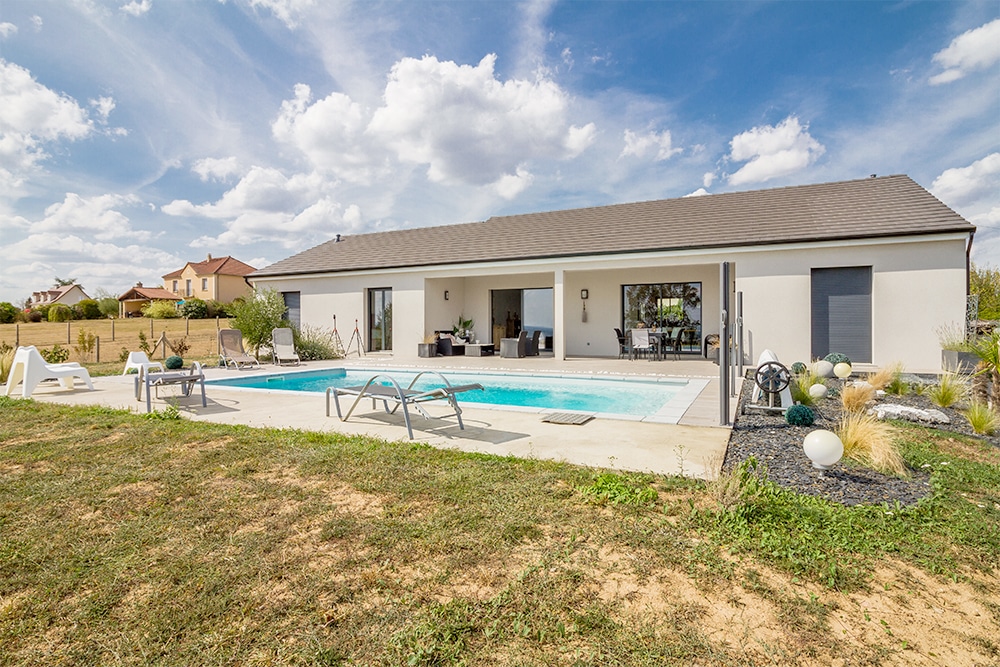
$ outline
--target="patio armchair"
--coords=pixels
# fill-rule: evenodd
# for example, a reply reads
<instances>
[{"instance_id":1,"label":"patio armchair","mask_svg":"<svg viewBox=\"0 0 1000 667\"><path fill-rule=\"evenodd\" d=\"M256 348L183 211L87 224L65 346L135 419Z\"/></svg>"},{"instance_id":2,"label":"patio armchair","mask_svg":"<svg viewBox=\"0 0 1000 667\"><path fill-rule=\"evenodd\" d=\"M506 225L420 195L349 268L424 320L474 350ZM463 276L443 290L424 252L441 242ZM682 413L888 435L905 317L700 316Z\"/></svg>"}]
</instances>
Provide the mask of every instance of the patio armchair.
<instances>
[{"instance_id":1,"label":"patio armchair","mask_svg":"<svg viewBox=\"0 0 1000 667\"><path fill-rule=\"evenodd\" d=\"M526 356L539 356L539 339L542 331L537 330L533 332L531 339L527 339Z\"/></svg>"},{"instance_id":2,"label":"patio armchair","mask_svg":"<svg viewBox=\"0 0 1000 667\"><path fill-rule=\"evenodd\" d=\"M617 328L614 328L617 337L619 348L619 354L618 358L621 359L625 357L630 357L631 353L631 347L630 338L625 336L621 329Z\"/></svg>"},{"instance_id":3,"label":"patio armchair","mask_svg":"<svg viewBox=\"0 0 1000 667\"><path fill-rule=\"evenodd\" d=\"M165 370L161 362L151 361L145 352L140 351L136 352L129 352L122 375L127 375L131 369L135 369L141 373L144 369L157 368L161 373Z\"/></svg>"},{"instance_id":4,"label":"patio armchair","mask_svg":"<svg viewBox=\"0 0 1000 667\"><path fill-rule=\"evenodd\" d=\"M500 342L500 356L503 358L521 358L527 356L527 348L528 344L527 335L527 331L522 330L517 338L503 338Z\"/></svg>"},{"instance_id":5,"label":"patio armchair","mask_svg":"<svg viewBox=\"0 0 1000 667\"><path fill-rule=\"evenodd\" d=\"M639 354L643 354L648 357L655 353L655 347L648 329L630 329L631 345L631 350L630 359L636 358Z\"/></svg>"}]
</instances>

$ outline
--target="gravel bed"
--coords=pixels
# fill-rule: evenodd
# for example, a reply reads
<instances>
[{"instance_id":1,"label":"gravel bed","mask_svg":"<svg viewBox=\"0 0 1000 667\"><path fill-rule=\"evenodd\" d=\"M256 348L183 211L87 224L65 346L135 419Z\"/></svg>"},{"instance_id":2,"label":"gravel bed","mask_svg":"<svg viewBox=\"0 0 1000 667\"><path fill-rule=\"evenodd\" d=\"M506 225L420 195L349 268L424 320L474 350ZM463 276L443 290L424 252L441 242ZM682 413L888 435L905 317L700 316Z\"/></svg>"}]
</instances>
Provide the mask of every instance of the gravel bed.
<instances>
[{"instance_id":1,"label":"gravel bed","mask_svg":"<svg viewBox=\"0 0 1000 667\"><path fill-rule=\"evenodd\" d=\"M814 409L816 420L812 426L793 426L786 423L783 415L744 410L753 389L753 379L744 379L736 417L722 470L731 471L752 455L766 467L767 477L779 485L793 490L850 506L865 504L888 504L913 505L931 493L928 474L912 470L905 479L883 474L845 459L830 470L824 471L814 468L802 448L803 438L814 429L833 430L841 416L840 403L835 399L822 399ZM976 437L964 416L956 410L936 408L926 397L912 394L904 396L889 396L879 399L881 403L892 403L927 409L939 409L951 418L951 423L933 426L938 429ZM1000 437L982 438L994 446L1000 446ZM833 387L835 380L828 383Z\"/></svg>"}]
</instances>

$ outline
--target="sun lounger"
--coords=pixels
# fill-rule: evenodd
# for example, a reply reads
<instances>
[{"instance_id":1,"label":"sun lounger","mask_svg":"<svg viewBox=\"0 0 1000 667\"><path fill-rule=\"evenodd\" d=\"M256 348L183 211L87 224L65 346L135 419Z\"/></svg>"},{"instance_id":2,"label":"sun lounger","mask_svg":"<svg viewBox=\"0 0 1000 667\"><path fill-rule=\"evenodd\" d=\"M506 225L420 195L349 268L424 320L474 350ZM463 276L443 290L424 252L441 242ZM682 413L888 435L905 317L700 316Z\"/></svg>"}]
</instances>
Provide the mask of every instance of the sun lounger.
<instances>
[{"instance_id":1,"label":"sun lounger","mask_svg":"<svg viewBox=\"0 0 1000 667\"><path fill-rule=\"evenodd\" d=\"M332 395L337 415L342 421L347 421L361 400L365 398L371 398L374 410L377 401L381 401L386 413L393 414L401 405L409 438L414 439L409 412L409 406L415 407L425 418L432 418L420 403L443 400L451 406L454 412L440 416L445 417L453 416L457 417L459 427L463 430L462 411L457 400L457 393L473 390L483 390L483 386L477 383L457 386L452 386L444 376L434 371L425 371L418 374L404 390L394 379L386 375L374 375L365 385L345 388L329 387L326 391L326 416L330 416L330 399ZM426 390L418 390L412 389L424 374L438 375L444 386ZM341 395L357 397L346 413L342 413L339 399ZM394 406L390 410L390 402Z\"/></svg>"},{"instance_id":2,"label":"sun lounger","mask_svg":"<svg viewBox=\"0 0 1000 667\"><path fill-rule=\"evenodd\" d=\"M220 360L228 370L230 363L238 370L246 366L255 366L260 369L260 363L256 358L246 353L243 345L242 334L238 329L221 329L218 334L219 338L219 350Z\"/></svg>"},{"instance_id":3,"label":"sun lounger","mask_svg":"<svg viewBox=\"0 0 1000 667\"><path fill-rule=\"evenodd\" d=\"M44 380L57 379L64 388L73 389L74 378L81 378L89 389L93 390L93 385L88 371L77 363L51 364L47 363L35 346L26 346L17 348L8 376L5 392L5 396L10 396L14 391L17 385L21 383L21 396L29 399L38 384Z\"/></svg>"},{"instance_id":4,"label":"sun lounger","mask_svg":"<svg viewBox=\"0 0 1000 667\"><path fill-rule=\"evenodd\" d=\"M143 369L156 368L162 372L165 370L161 362L151 361L145 352L139 351L129 353L122 375L127 375L130 369L136 369L139 373Z\"/></svg>"},{"instance_id":5,"label":"sun lounger","mask_svg":"<svg viewBox=\"0 0 1000 667\"><path fill-rule=\"evenodd\" d=\"M275 328L272 332L272 351L273 361L279 366L286 362L293 363L299 365L300 359L294 348L294 336L291 328Z\"/></svg>"},{"instance_id":6,"label":"sun lounger","mask_svg":"<svg viewBox=\"0 0 1000 667\"><path fill-rule=\"evenodd\" d=\"M141 400L142 388L145 387L147 413L151 412L151 391L158 391L159 387L171 385L180 385L183 396L189 397L195 384L199 384L201 388L202 407L207 407L207 401L204 383L205 377L201 365L197 361L191 363L191 368L187 371L151 372L149 368L141 368L135 382L136 401Z\"/></svg>"}]
</instances>

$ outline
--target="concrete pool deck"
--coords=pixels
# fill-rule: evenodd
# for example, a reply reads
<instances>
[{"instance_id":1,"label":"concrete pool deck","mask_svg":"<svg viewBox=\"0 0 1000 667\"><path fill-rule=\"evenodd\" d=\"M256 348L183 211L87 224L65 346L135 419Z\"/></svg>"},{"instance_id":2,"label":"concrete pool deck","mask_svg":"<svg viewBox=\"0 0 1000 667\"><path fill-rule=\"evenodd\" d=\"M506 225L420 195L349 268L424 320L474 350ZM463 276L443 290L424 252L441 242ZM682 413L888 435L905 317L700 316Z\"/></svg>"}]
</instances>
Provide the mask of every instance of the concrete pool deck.
<instances>
[{"instance_id":1,"label":"concrete pool deck","mask_svg":"<svg viewBox=\"0 0 1000 667\"><path fill-rule=\"evenodd\" d=\"M344 366L377 369L434 369L442 372L484 370L539 374L693 378L706 385L675 424L598 418L581 425L563 425L541 422L542 413L486 409L460 400L466 430L460 430L454 418L425 419L414 411L411 415L415 441L435 447L506 456L562 461L587 466L711 479L719 473L731 429L719 426L718 366L703 360L661 362L582 358L558 361L545 356L522 359L502 359L498 357L444 357L396 362L391 356L372 354L345 360L303 363L298 369L311 370ZM162 409L174 401L183 416L196 421L365 435L409 443L401 411L392 416L364 401L347 423L325 415L325 395L319 394L249 390L208 384L206 388L208 405L202 408L199 391L190 397L181 397L178 387L166 387L153 397L153 409ZM103 406L145 412L145 401L137 402L134 395L134 376L93 377L94 392L78 384L72 391L52 383L40 384L31 397L41 402ZM290 371L296 367L264 364L261 370L235 371L212 367L205 369L208 379ZM446 404L424 403L432 417L447 412ZM731 398L731 418L737 401Z\"/></svg>"}]
</instances>

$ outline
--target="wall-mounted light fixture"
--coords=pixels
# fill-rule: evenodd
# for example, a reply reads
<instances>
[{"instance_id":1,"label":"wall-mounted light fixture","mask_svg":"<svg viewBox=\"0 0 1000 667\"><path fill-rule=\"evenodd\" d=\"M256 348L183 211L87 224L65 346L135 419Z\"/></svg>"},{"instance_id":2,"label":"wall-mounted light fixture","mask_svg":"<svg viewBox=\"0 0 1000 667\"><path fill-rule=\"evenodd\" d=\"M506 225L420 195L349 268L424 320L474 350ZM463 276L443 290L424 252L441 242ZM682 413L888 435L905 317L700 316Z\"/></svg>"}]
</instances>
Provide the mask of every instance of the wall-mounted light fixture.
<instances>
[{"instance_id":1,"label":"wall-mounted light fixture","mask_svg":"<svg viewBox=\"0 0 1000 667\"><path fill-rule=\"evenodd\" d=\"M444 292L444 300L449 300L449 292L450 291L446 290Z\"/></svg>"},{"instance_id":2,"label":"wall-mounted light fixture","mask_svg":"<svg viewBox=\"0 0 1000 667\"><path fill-rule=\"evenodd\" d=\"M589 298L589 290L587 289L581 289L581 291L580 295L581 299L585 300Z\"/></svg>"}]
</instances>

